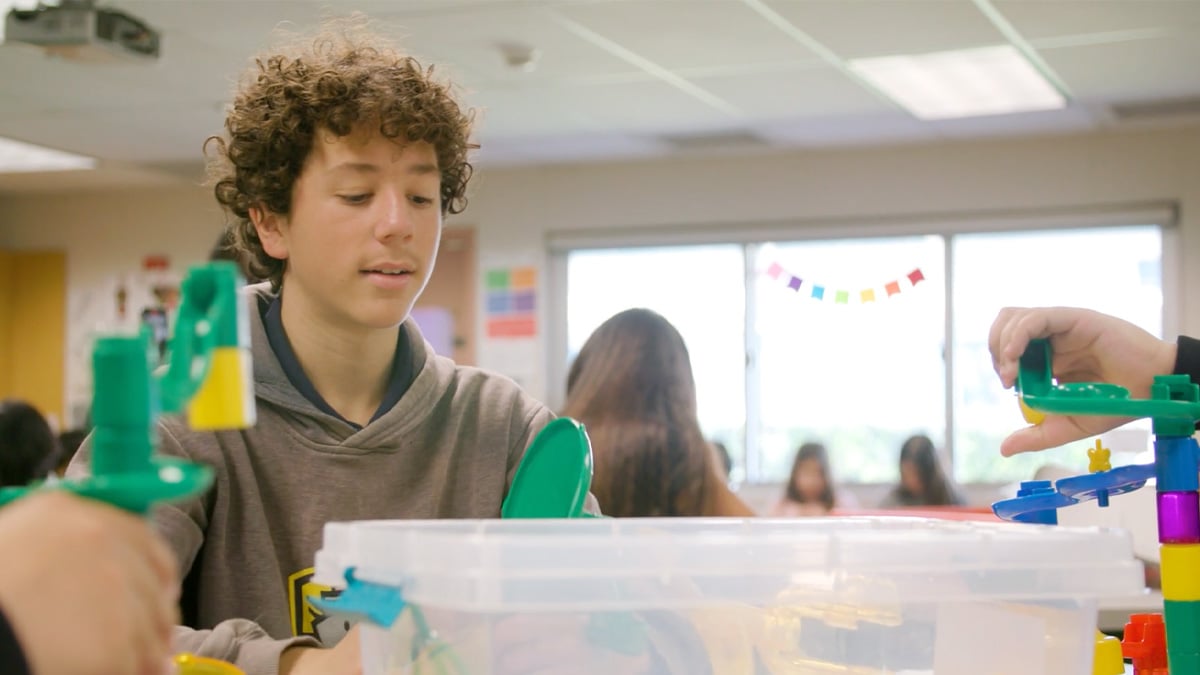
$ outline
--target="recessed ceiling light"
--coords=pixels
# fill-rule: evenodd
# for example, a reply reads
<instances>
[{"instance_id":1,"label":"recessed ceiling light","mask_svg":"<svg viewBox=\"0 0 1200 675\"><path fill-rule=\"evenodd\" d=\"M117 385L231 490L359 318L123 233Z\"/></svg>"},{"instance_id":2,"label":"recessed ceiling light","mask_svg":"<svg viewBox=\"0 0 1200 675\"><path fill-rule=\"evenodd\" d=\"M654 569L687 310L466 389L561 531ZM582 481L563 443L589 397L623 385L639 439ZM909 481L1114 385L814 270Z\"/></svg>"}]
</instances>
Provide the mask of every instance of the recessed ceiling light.
<instances>
[{"instance_id":1,"label":"recessed ceiling light","mask_svg":"<svg viewBox=\"0 0 1200 675\"><path fill-rule=\"evenodd\" d=\"M921 120L934 120L1065 108L1068 100L1038 70L1011 45L910 55L901 55L851 60L848 65L852 71Z\"/></svg>"},{"instance_id":2,"label":"recessed ceiling light","mask_svg":"<svg viewBox=\"0 0 1200 675\"><path fill-rule=\"evenodd\" d=\"M0 173L59 171L93 169L97 163L94 158L69 153L0 137Z\"/></svg>"}]
</instances>

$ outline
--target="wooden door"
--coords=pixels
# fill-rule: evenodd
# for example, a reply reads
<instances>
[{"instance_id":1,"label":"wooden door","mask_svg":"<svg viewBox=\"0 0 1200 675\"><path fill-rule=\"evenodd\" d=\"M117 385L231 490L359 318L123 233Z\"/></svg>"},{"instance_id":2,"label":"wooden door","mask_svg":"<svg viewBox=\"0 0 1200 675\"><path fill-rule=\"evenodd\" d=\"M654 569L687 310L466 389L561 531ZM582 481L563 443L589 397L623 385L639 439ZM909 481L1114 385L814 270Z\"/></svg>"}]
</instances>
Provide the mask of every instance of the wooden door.
<instances>
[{"instance_id":1,"label":"wooden door","mask_svg":"<svg viewBox=\"0 0 1200 675\"><path fill-rule=\"evenodd\" d=\"M476 241L474 228L468 227L444 228L441 244L432 276L413 310L413 317L436 351L462 365L476 365L475 335L476 331L477 273Z\"/></svg>"},{"instance_id":2,"label":"wooden door","mask_svg":"<svg viewBox=\"0 0 1200 675\"><path fill-rule=\"evenodd\" d=\"M28 401L56 422L64 422L64 381L66 297L66 255L59 251L0 251L0 397L16 397Z\"/></svg>"}]
</instances>

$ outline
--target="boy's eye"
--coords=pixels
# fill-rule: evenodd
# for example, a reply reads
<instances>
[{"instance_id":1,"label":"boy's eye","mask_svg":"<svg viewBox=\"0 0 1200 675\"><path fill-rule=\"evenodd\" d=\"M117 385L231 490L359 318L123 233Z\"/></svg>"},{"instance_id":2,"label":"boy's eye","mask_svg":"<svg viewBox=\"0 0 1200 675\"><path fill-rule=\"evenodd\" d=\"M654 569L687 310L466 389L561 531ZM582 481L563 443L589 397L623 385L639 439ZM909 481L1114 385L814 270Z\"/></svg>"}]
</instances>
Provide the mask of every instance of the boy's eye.
<instances>
[{"instance_id":1,"label":"boy's eye","mask_svg":"<svg viewBox=\"0 0 1200 675\"><path fill-rule=\"evenodd\" d=\"M370 199L371 195L370 193L364 193L360 194L349 194L339 195L340 199L349 204L361 204L365 203Z\"/></svg>"},{"instance_id":2,"label":"boy's eye","mask_svg":"<svg viewBox=\"0 0 1200 675\"><path fill-rule=\"evenodd\" d=\"M410 197L410 198L413 203L419 205L430 205L435 203L435 200L431 198L418 195L414 195Z\"/></svg>"}]
</instances>

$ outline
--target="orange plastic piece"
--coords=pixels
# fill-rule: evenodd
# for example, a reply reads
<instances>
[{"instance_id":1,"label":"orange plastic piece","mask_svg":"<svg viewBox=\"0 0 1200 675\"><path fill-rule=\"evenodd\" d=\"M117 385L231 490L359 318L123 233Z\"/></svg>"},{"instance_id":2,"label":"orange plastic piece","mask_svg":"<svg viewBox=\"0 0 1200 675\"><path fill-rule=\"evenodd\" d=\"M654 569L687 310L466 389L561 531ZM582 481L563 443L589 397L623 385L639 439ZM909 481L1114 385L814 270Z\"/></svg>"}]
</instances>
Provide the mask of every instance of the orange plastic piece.
<instances>
[{"instance_id":1,"label":"orange plastic piece","mask_svg":"<svg viewBox=\"0 0 1200 675\"><path fill-rule=\"evenodd\" d=\"M1168 675L1168 667L1165 626L1163 615L1158 613L1134 614L1126 625L1122 645L1122 651L1125 657L1132 660L1134 675Z\"/></svg>"}]
</instances>

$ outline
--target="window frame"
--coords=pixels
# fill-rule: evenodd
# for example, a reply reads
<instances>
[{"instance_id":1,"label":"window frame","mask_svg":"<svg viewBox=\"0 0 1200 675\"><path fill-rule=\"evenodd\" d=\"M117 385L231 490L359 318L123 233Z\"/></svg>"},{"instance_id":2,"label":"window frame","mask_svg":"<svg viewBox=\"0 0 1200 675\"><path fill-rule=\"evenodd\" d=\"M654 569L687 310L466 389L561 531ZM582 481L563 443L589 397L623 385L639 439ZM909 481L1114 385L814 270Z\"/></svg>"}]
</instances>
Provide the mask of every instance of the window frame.
<instances>
[{"instance_id":1,"label":"window frame","mask_svg":"<svg viewBox=\"0 0 1200 675\"><path fill-rule=\"evenodd\" d=\"M920 214L900 217L801 219L779 222L553 231L546 236L548 308L546 363L547 403L560 410L565 400L568 348L567 340L568 256L576 250L741 244L745 262L743 317L746 359L743 394L746 407L745 454L741 464L746 468L745 485L770 485L778 482L758 475L757 436L762 424L757 403L759 382L758 341L753 329L757 308L754 287L759 281L754 263L759 245L770 243L883 238L910 236L940 236L943 240L945 273L943 277L946 304L944 315L945 402L944 461L952 472L954 460L954 386L953 349L954 341L953 290L954 239L957 235L1140 226L1158 226L1161 232L1162 258L1163 336L1169 339L1179 334L1182 311L1182 257L1178 210L1176 203L1153 203L1095 208L1072 208L994 212Z\"/></svg>"}]
</instances>

